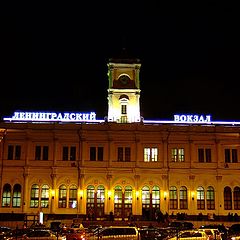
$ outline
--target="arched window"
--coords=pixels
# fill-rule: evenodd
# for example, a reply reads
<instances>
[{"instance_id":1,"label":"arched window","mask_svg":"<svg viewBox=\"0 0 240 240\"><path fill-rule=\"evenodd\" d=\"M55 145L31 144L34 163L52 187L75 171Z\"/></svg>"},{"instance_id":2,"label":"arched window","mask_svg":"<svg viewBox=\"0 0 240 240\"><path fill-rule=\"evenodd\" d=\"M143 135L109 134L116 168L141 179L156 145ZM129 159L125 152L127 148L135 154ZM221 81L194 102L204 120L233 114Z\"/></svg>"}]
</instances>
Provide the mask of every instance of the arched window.
<instances>
[{"instance_id":1,"label":"arched window","mask_svg":"<svg viewBox=\"0 0 240 240\"><path fill-rule=\"evenodd\" d=\"M105 197L105 191L104 186L100 185L99 187L98 185L97 192L97 203L99 204L104 203Z\"/></svg>"},{"instance_id":2,"label":"arched window","mask_svg":"<svg viewBox=\"0 0 240 240\"><path fill-rule=\"evenodd\" d=\"M87 204L86 211L87 209L88 218L89 220L93 220L94 218L95 201L95 189L93 185L89 185L87 188Z\"/></svg>"},{"instance_id":3,"label":"arched window","mask_svg":"<svg viewBox=\"0 0 240 240\"><path fill-rule=\"evenodd\" d=\"M132 215L132 188L131 186L127 186L125 187L124 198L124 215L125 217L129 217L130 215L131 213Z\"/></svg>"},{"instance_id":4,"label":"arched window","mask_svg":"<svg viewBox=\"0 0 240 240\"><path fill-rule=\"evenodd\" d=\"M156 220L157 215L160 211L160 188L157 186L153 186L152 190L152 194L150 196L152 203L151 210L151 214L150 219L155 220Z\"/></svg>"},{"instance_id":5,"label":"arched window","mask_svg":"<svg viewBox=\"0 0 240 240\"><path fill-rule=\"evenodd\" d=\"M150 205L150 188L148 186L144 186L142 189L142 203L145 207L149 207Z\"/></svg>"},{"instance_id":6,"label":"arched window","mask_svg":"<svg viewBox=\"0 0 240 240\"><path fill-rule=\"evenodd\" d=\"M234 208L235 210L239 210L240 208L240 188L239 187L235 187L234 189L233 196L234 204Z\"/></svg>"},{"instance_id":7,"label":"arched window","mask_svg":"<svg viewBox=\"0 0 240 240\"><path fill-rule=\"evenodd\" d=\"M71 185L69 189L69 208L77 208L77 186L75 185Z\"/></svg>"},{"instance_id":8,"label":"arched window","mask_svg":"<svg viewBox=\"0 0 240 240\"><path fill-rule=\"evenodd\" d=\"M44 184L41 189L41 201L40 199L41 203L41 207L44 208L48 208L49 204L49 186L46 184Z\"/></svg>"},{"instance_id":9,"label":"arched window","mask_svg":"<svg viewBox=\"0 0 240 240\"><path fill-rule=\"evenodd\" d=\"M150 218L150 202L151 204L150 199L151 201L150 196L150 188L148 186L144 186L142 189L142 215L144 220L149 220Z\"/></svg>"},{"instance_id":10,"label":"arched window","mask_svg":"<svg viewBox=\"0 0 240 240\"><path fill-rule=\"evenodd\" d=\"M91 185L87 187L87 209L91 207L92 208L94 208L94 198L95 190L94 186Z\"/></svg>"},{"instance_id":11,"label":"arched window","mask_svg":"<svg viewBox=\"0 0 240 240\"><path fill-rule=\"evenodd\" d=\"M3 188L2 203L2 207L10 207L11 201L11 185L9 184L5 184Z\"/></svg>"},{"instance_id":12,"label":"arched window","mask_svg":"<svg viewBox=\"0 0 240 240\"><path fill-rule=\"evenodd\" d=\"M206 198L207 206L208 211L209 210L214 210L215 208L215 197L214 188L210 186L207 188Z\"/></svg>"},{"instance_id":13,"label":"arched window","mask_svg":"<svg viewBox=\"0 0 240 240\"><path fill-rule=\"evenodd\" d=\"M21 185L19 184L15 184L13 188L13 194L12 207L16 207L17 208L21 206Z\"/></svg>"},{"instance_id":14,"label":"arched window","mask_svg":"<svg viewBox=\"0 0 240 240\"><path fill-rule=\"evenodd\" d=\"M224 209L227 210L232 210L232 192L230 187L225 187L224 190Z\"/></svg>"},{"instance_id":15,"label":"arched window","mask_svg":"<svg viewBox=\"0 0 240 240\"><path fill-rule=\"evenodd\" d=\"M177 188L175 186L171 186L169 192L169 197L170 209L178 209L178 201L177 192Z\"/></svg>"},{"instance_id":16,"label":"arched window","mask_svg":"<svg viewBox=\"0 0 240 240\"><path fill-rule=\"evenodd\" d=\"M188 207L188 203L187 199L188 200L187 196L188 196L187 192L187 188L185 186L181 186L183 187L180 187L179 194L179 199L180 209L187 209Z\"/></svg>"},{"instance_id":17,"label":"arched window","mask_svg":"<svg viewBox=\"0 0 240 240\"><path fill-rule=\"evenodd\" d=\"M153 186L152 191L152 207L155 209L160 209L160 188L157 186Z\"/></svg>"},{"instance_id":18,"label":"arched window","mask_svg":"<svg viewBox=\"0 0 240 240\"><path fill-rule=\"evenodd\" d=\"M37 184L33 184L31 188L31 192L30 207L33 208L38 208L39 206L39 186Z\"/></svg>"},{"instance_id":19,"label":"arched window","mask_svg":"<svg viewBox=\"0 0 240 240\"><path fill-rule=\"evenodd\" d=\"M205 209L205 201L204 188L202 187L198 187L197 190L197 208L198 210L202 210Z\"/></svg>"},{"instance_id":20,"label":"arched window","mask_svg":"<svg viewBox=\"0 0 240 240\"><path fill-rule=\"evenodd\" d=\"M122 207L123 199L123 194L121 186L116 186L114 190L114 213L117 218L122 218L122 211L123 205Z\"/></svg>"},{"instance_id":21,"label":"arched window","mask_svg":"<svg viewBox=\"0 0 240 240\"><path fill-rule=\"evenodd\" d=\"M103 185L99 185L101 186L98 186L97 191L97 204L96 211L97 211L96 213L97 217L102 218L104 214L104 210L105 194L105 189Z\"/></svg>"},{"instance_id":22,"label":"arched window","mask_svg":"<svg viewBox=\"0 0 240 240\"><path fill-rule=\"evenodd\" d=\"M67 206L67 189L65 185L61 185L59 188L59 194L58 207L61 208L66 208Z\"/></svg>"}]
</instances>

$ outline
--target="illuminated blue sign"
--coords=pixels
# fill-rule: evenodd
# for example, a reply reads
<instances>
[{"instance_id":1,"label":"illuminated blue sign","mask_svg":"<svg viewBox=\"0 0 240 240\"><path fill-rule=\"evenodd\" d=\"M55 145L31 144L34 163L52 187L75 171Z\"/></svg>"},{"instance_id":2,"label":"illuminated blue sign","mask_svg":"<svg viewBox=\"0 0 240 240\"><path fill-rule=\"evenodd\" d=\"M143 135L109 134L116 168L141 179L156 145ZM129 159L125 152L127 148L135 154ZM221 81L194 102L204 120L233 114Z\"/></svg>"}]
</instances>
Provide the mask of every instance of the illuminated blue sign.
<instances>
[{"instance_id":1,"label":"illuminated blue sign","mask_svg":"<svg viewBox=\"0 0 240 240\"><path fill-rule=\"evenodd\" d=\"M207 123L211 122L211 116L209 115L203 116L205 115L188 115L182 114L184 115L174 115L174 121L177 122L198 123Z\"/></svg>"},{"instance_id":2,"label":"illuminated blue sign","mask_svg":"<svg viewBox=\"0 0 240 240\"><path fill-rule=\"evenodd\" d=\"M95 112L86 113L82 113L76 112L78 113L66 112L62 113L50 112L14 112L14 115L10 118L4 118L4 120L9 121L19 121L23 122L27 121L32 122L94 122L103 121L101 120L96 120L96 116Z\"/></svg>"}]
</instances>

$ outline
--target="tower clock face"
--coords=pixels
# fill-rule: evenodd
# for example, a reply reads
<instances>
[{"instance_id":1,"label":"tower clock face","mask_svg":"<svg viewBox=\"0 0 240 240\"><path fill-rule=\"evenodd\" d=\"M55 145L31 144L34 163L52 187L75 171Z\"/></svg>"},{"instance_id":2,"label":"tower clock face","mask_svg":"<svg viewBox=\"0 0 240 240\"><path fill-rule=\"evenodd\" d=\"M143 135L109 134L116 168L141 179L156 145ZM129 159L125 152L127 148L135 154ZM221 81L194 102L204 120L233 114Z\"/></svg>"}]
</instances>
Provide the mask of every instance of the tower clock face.
<instances>
[{"instance_id":1,"label":"tower clock face","mask_svg":"<svg viewBox=\"0 0 240 240\"><path fill-rule=\"evenodd\" d=\"M130 78L128 76L124 75L122 75L119 79L119 80L123 85L127 85L130 81Z\"/></svg>"}]
</instances>

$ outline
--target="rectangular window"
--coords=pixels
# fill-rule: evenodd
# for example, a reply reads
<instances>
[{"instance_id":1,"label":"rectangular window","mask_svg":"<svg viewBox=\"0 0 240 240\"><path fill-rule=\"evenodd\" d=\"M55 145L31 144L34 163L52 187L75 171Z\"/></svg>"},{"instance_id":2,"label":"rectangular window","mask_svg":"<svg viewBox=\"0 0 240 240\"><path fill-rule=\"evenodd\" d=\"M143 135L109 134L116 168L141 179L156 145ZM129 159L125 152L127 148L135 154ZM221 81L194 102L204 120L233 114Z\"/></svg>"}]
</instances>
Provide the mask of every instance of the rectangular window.
<instances>
[{"instance_id":1,"label":"rectangular window","mask_svg":"<svg viewBox=\"0 0 240 240\"><path fill-rule=\"evenodd\" d=\"M121 110L121 114L127 114L127 105L122 105L121 108L122 112Z\"/></svg>"},{"instance_id":2,"label":"rectangular window","mask_svg":"<svg viewBox=\"0 0 240 240\"><path fill-rule=\"evenodd\" d=\"M237 149L232 149L232 161L233 163L237 163L238 162L238 158Z\"/></svg>"},{"instance_id":3,"label":"rectangular window","mask_svg":"<svg viewBox=\"0 0 240 240\"><path fill-rule=\"evenodd\" d=\"M211 151L211 149L209 148L204 149L206 148L199 148L198 151L198 162L205 162L209 163L212 162Z\"/></svg>"},{"instance_id":4,"label":"rectangular window","mask_svg":"<svg viewBox=\"0 0 240 240\"><path fill-rule=\"evenodd\" d=\"M8 148L8 158L6 159L10 160L13 160L14 150L14 146L13 145L9 145Z\"/></svg>"},{"instance_id":5,"label":"rectangular window","mask_svg":"<svg viewBox=\"0 0 240 240\"><path fill-rule=\"evenodd\" d=\"M99 161L103 161L103 147L98 147L97 150L97 160Z\"/></svg>"},{"instance_id":6,"label":"rectangular window","mask_svg":"<svg viewBox=\"0 0 240 240\"><path fill-rule=\"evenodd\" d=\"M49 150L48 146L36 146L35 151L35 160L48 160L48 150Z\"/></svg>"},{"instance_id":7,"label":"rectangular window","mask_svg":"<svg viewBox=\"0 0 240 240\"><path fill-rule=\"evenodd\" d=\"M123 161L123 147L119 147L118 150L118 161Z\"/></svg>"},{"instance_id":8,"label":"rectangular window","mask_svg":"<svg viewBox=\"0 0 240 240\"><path fill-rule=\"evenodd\" d=\"M225 163L230 163L231 162L230 153L230 149L225 149Z\"/></svg>"},{"instance_id":9,"label":"rectangular window","mask_svg":"<svg viewBox=\"0 0 240 240\"><path fill-rule=\"evenodd\" d=\"M185 160L184 148L172 148L171 151L171 156L172 162L184 162Z\"/></svg>"},{"instance_id":10,"label":"rectangular window","mask_svg":"<svg viewBox=\"0 0 240 240\"><path fill-rule=\"evenodd\" d=\"M127 161L125 162L131 161L131 148L129 147L118 147L118 155L117 157L118 161Z\"/></svg>"},{"instance_id":11,"label":"rectangular window","mask_svg":"<svg viewBox=\"0 0 240 240\"><path fill-rule=\"evenodd\" d=\"M76 147L75 146L71 146L70 149L70 161L76 161Z\"/></svg>"},{"instance_id":12,"label":"rectangular window","mask_svg":"<svg viewBox=\"0 0 240 240\"><path fill-rule=\"evenodd\" d=\"M103 161L104 148L102 147L90 147L90 161Z\"/></svg>"},{"instance_id":13,"label":"rectangular window","mask_svg":"<svg viewBox=\"0 0 240 240\"><path fill-rule=\"evenodd\" d=\"M48 146L43 146L43 159L41 160L48 160Z\"/></svg>"},{"instance_id":14,"label":"rectangular window","mask_svg":"<svg viewBox=\"0 0 240 240\"><path fill-rule=\"evenodd\" d=\"M63 161L69 161L67 160L74 161L76 160L76 148L75 146L67 147L69 146L64 146L63 148L62 157Z\"/></svg>"},{"instance_id":15,"label":"rectangular window","mask_svg":"<svg viewBox=\"0 0 240 240\"><path fill-rule=\"evenodd\" d=\"M158 161L158 149L154 147L155 148L151 148L147 147L148 148L144 148L144 162L154 162Z\"/></svg>"},{"instance_id":16,"label":"rectangular window","mask_svg":"<svg viewBox=\"0 0 240 240\"><path fill-rule=\"evenodd\" d=\"M20 160L21 158L21 146L19 145L8 145L8 154L7 159L10 160Z\"/></svg>"},{"instance_id":17,"label":"rectangular window","mask_svg":"<svg viewBox=\"0 0 240 240\"><path fill-rule=\"evenodd\" d=\"M238 156L237 149L232 149L229 148L225 149L225 163L237 163L238 161Z\"/></svg>"}]
</instances>

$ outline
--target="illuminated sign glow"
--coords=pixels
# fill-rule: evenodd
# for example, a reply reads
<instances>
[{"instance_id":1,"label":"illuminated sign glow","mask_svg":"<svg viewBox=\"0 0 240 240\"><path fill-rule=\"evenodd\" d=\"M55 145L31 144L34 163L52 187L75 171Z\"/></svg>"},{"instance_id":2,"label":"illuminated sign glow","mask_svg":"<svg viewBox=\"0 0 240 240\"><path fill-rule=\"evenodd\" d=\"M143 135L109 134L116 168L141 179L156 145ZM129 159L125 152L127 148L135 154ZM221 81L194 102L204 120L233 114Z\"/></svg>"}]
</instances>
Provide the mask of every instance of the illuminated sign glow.
<instances>
[{"instance_id":1,"label":"illuminated sign glow","mask_svg":"<svg viewBox=\"0 0 240 240\"><path fill-rule=\"evenodd\" d=\"M100 120L96 120L96 116L95 112L85 113L78 113L66 112L62 113L50 112L14 112L14 115L10 118L4 118L4 120L11 121L21 121L40 122L97 122Z\"/></svg>"},{"instance_id":2,"label":"illuminated sign glow","mask_svg":"<svg viewBox=\"0 0 240 240\"><path fill-rule=\"evenodd\" d=\"M17 122L72 122L79 123L77 122L90 123L100 123L107 122L106 119L97 120L95 112L84 113L78 112L77 113L71 112L65 112L61 113L53 112L25 112L15 111L12 117L7 117L3 118L4 121ZM240 125L240 122L232 121L212 121L210 115L185 114L174 114L174 120L144 120L142 117L142 123L147 124L182 124L193 125L191 124L200 125ZM139 123L139 121L134 121L135 123ZM123 122L126 123L128 122Z\"/></svg>"}]
</instances>

